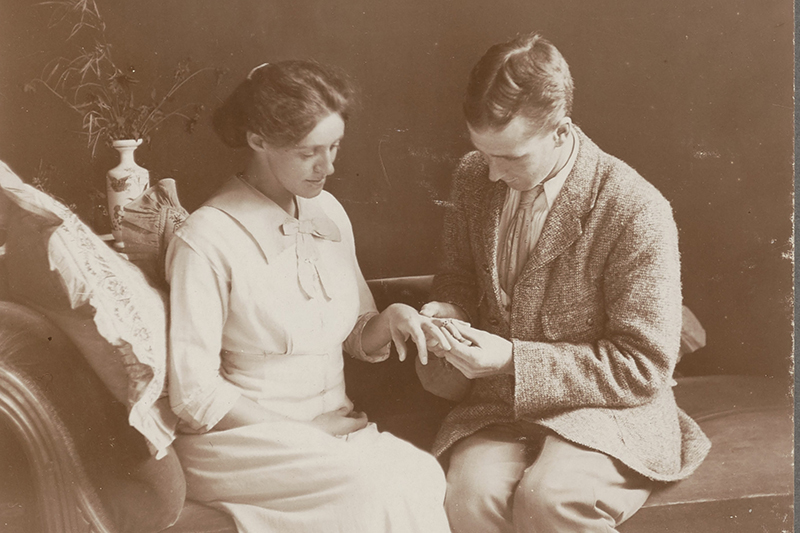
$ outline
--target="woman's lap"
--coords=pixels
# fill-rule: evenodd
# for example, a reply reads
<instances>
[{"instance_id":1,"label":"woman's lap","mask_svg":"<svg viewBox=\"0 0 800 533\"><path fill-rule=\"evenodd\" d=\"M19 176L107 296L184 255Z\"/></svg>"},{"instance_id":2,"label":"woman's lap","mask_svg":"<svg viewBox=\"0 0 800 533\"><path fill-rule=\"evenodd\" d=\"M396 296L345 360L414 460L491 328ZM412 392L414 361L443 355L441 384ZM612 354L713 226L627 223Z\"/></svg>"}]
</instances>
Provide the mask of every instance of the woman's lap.
<instances>
[{"instance_id":1,"label":"woman's lap","mask_svg":"<svg viewBox=\"0 0 800 533\"><path fill-rule=\"evenodd\" d=\"M428 513L427 521L442 522L444 514L437 510L442 508L445 486L444 475L434 457L389 434L379 432L373 424L345 438L334 437L303 423L289 421L263 423L232 430L179 436L175 444L186 475L188 497L226 508L236 519L252 516L245 521L262 520L291 532L292 525L321 522L339 521L342 531L362 524L364 532L393 516L395 521L415 520ZM408 524L409 532L418 529L412 524ZM435 525L430 531L439 530Z\"/></svg>"}]
</instances>

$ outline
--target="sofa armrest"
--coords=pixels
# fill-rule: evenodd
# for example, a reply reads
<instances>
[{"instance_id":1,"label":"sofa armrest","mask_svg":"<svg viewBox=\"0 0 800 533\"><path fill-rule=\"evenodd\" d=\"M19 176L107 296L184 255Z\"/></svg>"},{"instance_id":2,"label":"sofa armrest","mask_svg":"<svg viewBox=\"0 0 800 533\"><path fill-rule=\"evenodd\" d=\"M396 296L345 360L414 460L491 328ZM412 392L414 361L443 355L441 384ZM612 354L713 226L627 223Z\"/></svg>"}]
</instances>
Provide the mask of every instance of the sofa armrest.
<instances>
[{"instance_id":1,"label":"sofa armrest","mask_svg":"<svg viewBox=\"0 0 800 533\"><path fill-rule=\"evenodd\" d=\"M373 279L367 281L379 311L391 304L398 302L407 304L418 309L428 301L433 282L434 275L422 275L420 276L413 276Z\"/></svg>"},{"instance_id":2,"label":"sofa armrest","mask_svg":"<svg viewBox=\"0 0 800 533\"><path fill-rule=\"evenodd\" d=\"M109 532L116 531L85 471L74 440L64 422L64 417L102 418L102 414L93 412L94 402L77 400L83 405L81 410L71 414L52 401L61 391L76 396L92 390L86 383L92 379L68 364L70 347L63 335L44 318L23 306L7 302L0 302L0 415L23 446L29 465L34 491L38 531L90 532Z\"/></svg>"},{"instance_id":3,"label":"sofa armrest","mask_svg":"<svg viewBox=\"0 0 800 533\"><path fill-rule=\"evenodd\" d=\"M424 449L429 449L444 417L454 404L424 390L416 374L414 361L416 352L413 342L409 342L409 358L401 363L393 347L388 361L375 364L349 358L345 358L345 379L348 395L354 402L359 410L366 412L370 419L382 430L388 431ZM417 309L426 302L434 276L412 276L367 280L379 311L394 302L406 303Z\"/></svg>"},{"instance_id":4,"label":"sofa armrest","mask_svg":"<svg viewBox=\"0 0 800 533\"><path fill-rule=\"evenodd\" d=\"M52 322L23 305L1 301L0 306L0 414L24 448L30 468L35 500L31 502L37 514L41 531L86 531L131 533L162 530L177 521L185 501L185 479L175 452L170 448L166 456L158 461L151 455L143 437L129 425L127 408L115 399L74 346Z\"/></svg>"}]
</instances>

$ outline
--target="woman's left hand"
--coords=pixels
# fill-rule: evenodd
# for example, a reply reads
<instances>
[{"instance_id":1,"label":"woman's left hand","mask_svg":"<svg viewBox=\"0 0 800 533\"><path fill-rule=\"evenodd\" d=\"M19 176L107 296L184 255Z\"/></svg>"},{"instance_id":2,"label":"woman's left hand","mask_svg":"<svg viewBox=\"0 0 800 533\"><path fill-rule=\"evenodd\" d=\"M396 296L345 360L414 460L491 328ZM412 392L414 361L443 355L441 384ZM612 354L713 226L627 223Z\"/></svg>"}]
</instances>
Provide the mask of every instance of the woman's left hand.
<instances>
[{"instance_id":1,"label":"woman's left hand","mask_svg":"<svg viewBox=\"0 0 800 533\"><path fill-rule=\"evenodd\" d=\"M387 318L392 340L396 347L400 361L405 361L407 353L407 347L406 342L410 337L417 347L418 355L422 364L427 364L428 356L428 346L439 346L445 350L450 350L451 344L440 328L436 326L431 318L419 314L416 309L404 304L392 304L383 311Z\"/></svg>"},{"instance_id":2,"label":"woman's left hand","mask_svg":"<svg viewBox=\"0 0 800 533\"><path fill-rule=\"evenodd\" d=\"M353 411L346 407L342 407L336 411L323 413L319 415L310 422L311 425L333 436L343 436L360 430L367 426L368 422L367 416L365 413Z\"/></svg>"}]
</instances>

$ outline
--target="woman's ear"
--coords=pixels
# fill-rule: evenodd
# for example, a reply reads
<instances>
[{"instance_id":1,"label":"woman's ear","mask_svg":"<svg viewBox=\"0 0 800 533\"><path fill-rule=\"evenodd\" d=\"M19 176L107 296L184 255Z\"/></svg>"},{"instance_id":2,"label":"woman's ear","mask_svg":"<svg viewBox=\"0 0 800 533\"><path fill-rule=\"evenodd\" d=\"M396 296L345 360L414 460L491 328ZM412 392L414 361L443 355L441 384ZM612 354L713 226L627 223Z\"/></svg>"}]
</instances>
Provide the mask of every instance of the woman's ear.
<instances>
[{"instance_id":1,"label":"woman's ear","mask_svg":"<svg viewBox=\"0 0 800 533\"><path fill-rule=\"evenodd\" d=\"M259 152L263 152L267 150L268 144L264 138L260 135L256 133L248 131L246 135L248 144L252 150Z\"/></svg>"}]
</instances>

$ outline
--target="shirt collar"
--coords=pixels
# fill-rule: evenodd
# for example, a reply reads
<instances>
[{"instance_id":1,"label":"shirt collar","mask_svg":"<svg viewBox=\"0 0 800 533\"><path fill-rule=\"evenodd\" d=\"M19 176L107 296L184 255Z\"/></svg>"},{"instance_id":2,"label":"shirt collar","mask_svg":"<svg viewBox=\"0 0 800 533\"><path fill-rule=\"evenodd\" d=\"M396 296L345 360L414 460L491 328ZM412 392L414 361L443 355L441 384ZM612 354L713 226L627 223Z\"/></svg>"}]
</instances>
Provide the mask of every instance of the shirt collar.
<instances>
[{"instance_id":1,"label":"shirt collar","mask_svg":"<svg viewBox=\"0 0 800 533\"><path fill-rule=\"evenodd\" d=\"M546 181L543 185L544 192L548 207L548 210L552 209L553 205L567 178L574 167L578 152L579 138L571 128L570 135L573 141L570 155L565 165L553 178Z\"/></svg>"}]
</instances>

